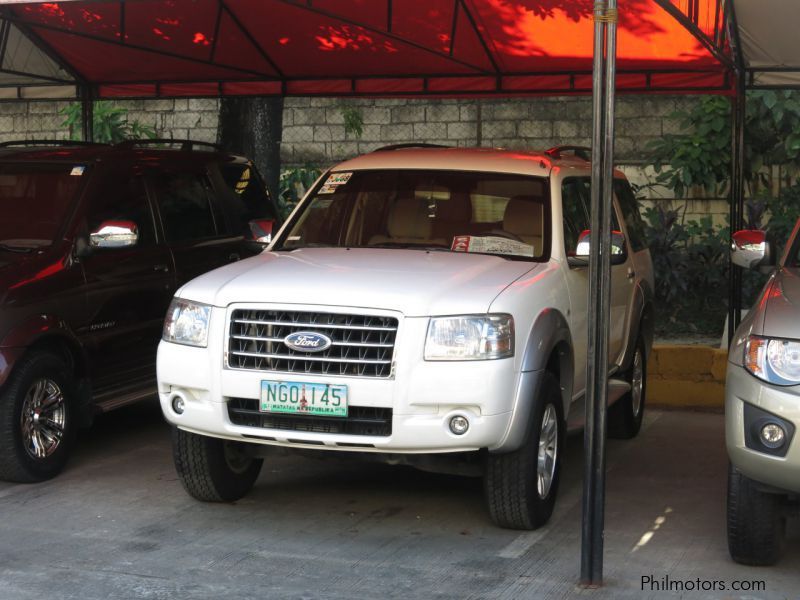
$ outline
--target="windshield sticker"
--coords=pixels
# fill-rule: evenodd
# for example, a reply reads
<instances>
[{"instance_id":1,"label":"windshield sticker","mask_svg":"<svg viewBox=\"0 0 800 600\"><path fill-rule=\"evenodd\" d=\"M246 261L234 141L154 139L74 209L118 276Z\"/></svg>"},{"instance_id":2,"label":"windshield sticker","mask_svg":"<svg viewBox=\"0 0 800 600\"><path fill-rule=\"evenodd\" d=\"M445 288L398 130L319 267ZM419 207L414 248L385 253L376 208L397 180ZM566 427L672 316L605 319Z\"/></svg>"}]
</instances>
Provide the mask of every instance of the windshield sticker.
<instances>
[{"instance_id":1,"label":"windshield sticker","mask_svg":"<svg viewBox=\"0 0 800 600\"><path fill-rule=\"evenodd\" d=\"M74 166L71 171L70 174L72 176L82 176L85 170L85 166Z\"/></svg>"},{"instance_id":2,"label":"windshield sticker","mask_svg":"<svg viewBox=\"0 0 800 600\"><path fill-rule=\"evenodd\" d=\"M343 185L347 183L351 177L353 173L351 172L346 172L344 173L335 173L331 174L325 182L324 186L334 186Z\"/></svg>"},{"instance_id":3,"label":"windshield sticker","mask_svg":"<svg viewBox=\"0 0 800 600\"><path fill-rule=\"evenodd\" d=\"M336 186L332 185L325 184L319 189L318 194L330 194L335 193L337 189Z\"/></svg>"},{"instance_id":4,"label":"windshield sticker","mask_svg":"<svg viewBox=\"0 0 800 600\"><path fill-rule=\"evenodd\" d=\"M457 252L462 252L496 254L515 255L529 257L534 257L534 246L500 236L465 236L455 236L451 246L451 250Z\"/></svg>"}]
</instances>

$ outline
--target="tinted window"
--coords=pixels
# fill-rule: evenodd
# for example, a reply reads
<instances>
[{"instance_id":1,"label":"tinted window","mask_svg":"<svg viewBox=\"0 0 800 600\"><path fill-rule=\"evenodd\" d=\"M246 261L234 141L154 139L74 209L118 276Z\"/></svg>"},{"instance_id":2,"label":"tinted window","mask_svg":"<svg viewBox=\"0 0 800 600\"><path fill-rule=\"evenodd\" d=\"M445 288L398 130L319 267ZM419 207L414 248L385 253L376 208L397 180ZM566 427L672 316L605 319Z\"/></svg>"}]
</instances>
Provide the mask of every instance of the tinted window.
<instances>
[{"instance_id":1,"label":"tinted window","mask_svg":"<svg viewBox=\"0 0 800 600\"><path fill-rule=\"evenodd\" d=\"M565 249L567 256L574 256L580 234L584 231L590 229L589 202L589 180L581 178L566 179L562 185L562 203Z\"/></svg>"},{"instance_id":2,"label":"tinted window","mask_svg":"<svg viewBox=\"0 0 800 600\"><path fill-rule=\"evenodd\" d=\"M220 166L220 171L226 187L225 203L229 208L229 218L234 229L233 233L247 235L249 231L248 223L252 220L259 219L275 220L276 216L265 185L252 165L246 164L226 164Z\"/></svg>"},{"instance_id":3,"label":"tinted window","mask_svg":"<svg viewBox=\"0 0 800 600\"><path fill-rule=\"evenodd\" d=\"M66 218L84 178L84 167L67 164L39 165L14 164L0 164L0 244L14 248L32 248L51 245Z\"/></svg>"},{"instance_id":4,"label":"tinted window","mask_svg":"<svg viewBox=\"0 0 800 600\"><path fill-rule=\"evenodd\" d=\"M546 178L496 173L463 172L427 170L375 170L349 173L333 173L318 187L276 249L326 245L354 247L413 248L440 248L457 252L485 253L514 257L543 259L549 256L550 231L549 186Z\"/></svg>"},{"instance_id":5,"label":"tinted window","mask_svg":"<svg viewBox=\"0 0 800 600\"><path fill-rule=\"evenodd\" d=\"M591 226L591 180L587 177L566 179L562 184L562 205L565 248L567 256L574 256L579 236L583 231L590 230ZM612 230L620 231L619 221L616 212L612 210L611 219Z\"/></svg>"},{"instance_id":6,"label":"tinted window","mask_svg":"<svg viewBox=\"0 0 800 600\"><path fill-rule=\"evenodd\" d=\"M157 176L153 180L156 196L168 241L185 241L215 237L218 233L217 220L211 206L204 175L180 173Z\"/></svg>"},{"instance_id":7,"label":"tinted window","mask_svg":"<svg viewBox=\"0 0 800 600\"><path fill-rule=\"evenodd\" d=\"M627 181L616 179L614 181L614 188L626 225L627 232L630 244L634 251L639 251L645 249L647 245L645 234L645 225L641 216L638 203Z\"/></svg>"},{"instance_id":8,"label":"tinted window","mask_svg":"<svg viewBox=\"0 0 800 600\"><path fill-rule=\"evenodd\" d=\"M103 179L93 194L88 207L87 222L88 231L92 232L97 230L104 221L115 221L119 220L132 221L136 224L139 235L137 245L147 245L155 243L154 223L143 180L140 176L131 177L129 174L112 172L104 174Z\"/></svg>"}]
</instances>

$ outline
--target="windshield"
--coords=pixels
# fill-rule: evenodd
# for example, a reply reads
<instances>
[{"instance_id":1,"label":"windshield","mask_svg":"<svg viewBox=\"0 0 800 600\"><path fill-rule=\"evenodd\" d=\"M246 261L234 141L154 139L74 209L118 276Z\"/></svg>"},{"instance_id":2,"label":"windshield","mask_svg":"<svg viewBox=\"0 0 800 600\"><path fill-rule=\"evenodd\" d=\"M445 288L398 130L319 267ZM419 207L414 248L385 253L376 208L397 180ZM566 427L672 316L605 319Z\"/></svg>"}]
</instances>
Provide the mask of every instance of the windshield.
<instances>
[{"instance_id":1,"label":"windshield","mask_svg":"<svg viewBox=\"0 0 800 600\"><path fill-rule=\"evenodd\" d=\"M501 255L510 258L544 260L549 257L549 186L546 178L505 174L432 170L371 170L331 173L317 188L274 249L289 250L305 247L371 247L437 250Z\"/></svg>"},{"instance_id":2,"label":"windshield","mask_svg":"<svg viewBox=\"0 0 800 600\"><path fill-rule=\"evenodd\" d=\"M0 246L0 250L27 251L52 244L60 229L75 196L84 171L84 167L64 164L7 164L0 164Z\"/></svg>"}]
</instances>

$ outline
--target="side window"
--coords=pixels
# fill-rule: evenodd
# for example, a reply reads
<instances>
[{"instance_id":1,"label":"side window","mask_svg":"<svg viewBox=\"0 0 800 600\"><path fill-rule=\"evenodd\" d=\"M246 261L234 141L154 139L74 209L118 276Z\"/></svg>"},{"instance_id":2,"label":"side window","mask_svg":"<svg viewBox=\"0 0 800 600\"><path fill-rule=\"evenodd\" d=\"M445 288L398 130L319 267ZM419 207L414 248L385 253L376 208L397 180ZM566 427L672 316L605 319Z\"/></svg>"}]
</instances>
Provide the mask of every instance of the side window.
<instances>
[{"instance_id":1,"label":"side window","mask_svg":"<svg viewBox=\"0 0 800 600\"><path fill-rule=\"evenodd\" d=\"M155 176L152 180L168 242L177 242L216 237L221 229L218 225L219 217L213 212L205 183L205 176L199 173L172 173Z\"/></svg>"},{"instance_id":2,"label":"side window","mask_svg":"<svg viewBox=\"0 0 800 600\"><path fill-rule=\"evenodd\" d=\"M616 179L614 181L614 188L625 222L631 248L635 251L640 251L647 247L644 222L641 216L638 203L627 181Z\"/></svg>"},{"instance_id":3,"label":"side window","mask_svg":"<svg viewBox=\"0 0 800 600\"><path fill-rule=\"evenodd\" d=\"M97 230L103 221L125 220L134 222L137 226L139 234L137 246L155 245L155 232L153 216L147 197L145 185L141 176L131 176L127 173L112 172L106 174L90 200L87 215L87 226L89 232Z\"/></svg>"},{"instance_id":4,"label":"side window","mask_svg":"<svg viewBox=\"0 0 800 600\"><path fill-rule=\"evenodd\" d=\"M564 181L562 185L562 204L565 247L567 256L574 256L580 234L584 231L590 229L589 200L589 180L582 178L571 178Z\"/></svg>"},{"instance_id":5,"label":"side window","mask_svg":"<svg viewBox=\"0 0 800 600\"><path fill-rule=\"evenodd\" d=\"M233 225L234 233L247 235L249 231L248 223L252 220L259 219L276 220L276 215L265 184L251 164L226 164L220 166L220 172L226 188L224 201L229 213L229 219Z\"/></svg>"},{"instance_id":6,"label":"side window","mask_svg":"<svg viewBox=\"0 0 800 600\"><path fill-rule=\"evenodd\" d=\"M567 178L562 185L562 204L565 247L567 256L573 256L581 233L591 228L591 179L586 177ZM620 226L616 211L612 209L611 218L611 229L619 232Z\"/></svg>"}]
</instances>

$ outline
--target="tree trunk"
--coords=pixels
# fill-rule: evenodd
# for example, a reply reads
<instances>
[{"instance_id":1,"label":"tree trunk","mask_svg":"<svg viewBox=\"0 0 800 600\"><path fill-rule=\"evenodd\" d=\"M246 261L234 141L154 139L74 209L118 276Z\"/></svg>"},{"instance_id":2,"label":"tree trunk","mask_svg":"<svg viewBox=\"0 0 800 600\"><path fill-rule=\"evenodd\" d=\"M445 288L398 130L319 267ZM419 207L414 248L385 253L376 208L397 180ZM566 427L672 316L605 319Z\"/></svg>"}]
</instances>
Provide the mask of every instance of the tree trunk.
<instances>
[{"instance_id":1,"label":"tree trunk","mask_svg":"<svg viewBox=\"0 0 800 600\"><path fill-rule=\"evenodd\" d=\"M246 156L254 161L257 169L263 177L271 195L279 201L280 156L280 148L282 133L283 97L265 97L263 98L221 98L219 122L219 142L226 151Z\"/></svg>"}]
</instances>

